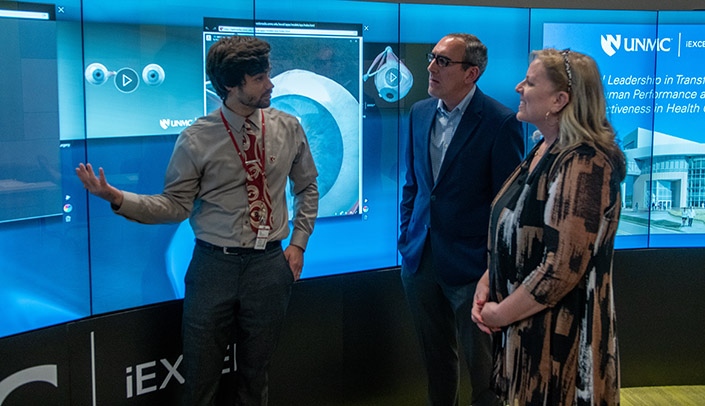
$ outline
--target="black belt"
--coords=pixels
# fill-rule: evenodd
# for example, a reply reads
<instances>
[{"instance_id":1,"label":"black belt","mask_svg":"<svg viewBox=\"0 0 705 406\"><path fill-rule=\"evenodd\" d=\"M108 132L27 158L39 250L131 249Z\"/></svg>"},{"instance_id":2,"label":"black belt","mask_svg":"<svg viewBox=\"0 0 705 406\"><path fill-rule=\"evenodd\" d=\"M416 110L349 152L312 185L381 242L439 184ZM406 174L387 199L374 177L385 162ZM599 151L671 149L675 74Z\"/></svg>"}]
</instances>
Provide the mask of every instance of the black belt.
<instances>
[{"instance_id":1,"label":"black belt","mask_svg":"<svg viewBox=\"0 0 705 406\"><path fill-rule=\"evenodd\" d=\"M209 250L215 251L219 251L227 255L241 255L261 253L273 249L277 248L281 248L281 241L273 241L267 242L264 250L259 250L254 248L234 247L223 247L214 245L200 239L196 239L196 245Z\"/></svg>"}]
</instances>

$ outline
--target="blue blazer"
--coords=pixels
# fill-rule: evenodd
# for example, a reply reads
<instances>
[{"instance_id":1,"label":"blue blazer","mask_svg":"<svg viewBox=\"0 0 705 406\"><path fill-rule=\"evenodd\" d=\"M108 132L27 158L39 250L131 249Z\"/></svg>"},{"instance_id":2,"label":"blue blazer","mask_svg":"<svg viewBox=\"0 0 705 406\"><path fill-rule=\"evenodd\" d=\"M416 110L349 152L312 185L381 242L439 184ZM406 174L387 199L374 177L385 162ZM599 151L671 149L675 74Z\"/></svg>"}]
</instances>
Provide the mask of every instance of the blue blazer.
<instances>
[{"instance_id":1,"label":"blue blazer","mask_svg":"<svg viewBox=\"0 0 705 406\"><path fill-rule=\"evenodd\" d=\"M477 88L455 132L440 169L437 181L434 185L429 152L430 133L435 121L438 99L431 98L414 103L410 111L408 141L405 154L406 172L400 211L400 231L398 246L402 259L402 272L415 273L419 266L426 239L430 237L435 267L443 280L450 285L467 284L478 280L487 268L487 240L491 202L505 180L520 163L524 152L524 138L522 126L517 120L514 112Z\"/></svg>"}]
</instances>

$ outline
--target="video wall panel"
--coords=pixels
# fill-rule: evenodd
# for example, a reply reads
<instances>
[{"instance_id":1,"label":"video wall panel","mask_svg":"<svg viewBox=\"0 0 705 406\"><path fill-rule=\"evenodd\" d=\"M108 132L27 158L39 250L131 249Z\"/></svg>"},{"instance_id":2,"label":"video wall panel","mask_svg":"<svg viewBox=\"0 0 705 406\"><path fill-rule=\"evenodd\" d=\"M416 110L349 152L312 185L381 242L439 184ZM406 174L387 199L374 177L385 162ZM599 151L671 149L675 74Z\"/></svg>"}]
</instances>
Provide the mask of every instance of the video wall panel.
<instances>
[{"instance_id":1,"label":"video wall panel","mask_svg":"<svg viewBox=\"0 0 705 406\"><path fill-rule=\"evenodd\" d=\"M576 10L557 13L553 10L537 10L532 13L532 49L540 49L546 47L575 50L592 56L597 62L603 77L603 84L607 102L608 118L612 124L623 147L629 136L640 128L650 130L653 126L652 102L648 99L636 97L632 98L632 91L647 91L654 86L655 64L655 52L614 53L608 54L604 49L609 49L611 40L617 31L634 38L655 38L657 12L627 12L619 11L608 13L593 11ZM633 161L628 160L628 176L622 186L623 207L616 245L620 248L639 248L648 246L649 230L649 210L645 211L645 219L635 217L631 208L634 200L633 175L636 169ZM650 137L645 142L650 156ZM632 85L625 84L633 81Z\"/></svg>"},{"instance_id":2,"label":"video wall panel","mask_svg":"<svg viewBox=\"0 0 705 406\"><path fill-rule=\"evenodd\" d=\"M650 94L654 101L654 130L652 136L653 151L650 166L645 166L635 184L635 190L644 191L643 202L657 203L663 199L668 206L652 216L650 235L650 247L697 247L705 245L705 230L703 220L705 216L705 133L701 130L705 113L705 70L702 65L705 55L705 14L701 12L659 12L657 27L656 77L658 82ZM648 171L652 174L647 184L645 175ZM639 159L638 154L632 154L632 159Z\"/></svg>"},{"instance_id":3,"label":"video wall panel","mask_svg":"<svg viewBox=\"0 0 705 406\"><path fill-rule=\"evenodd\" d=\"M489 46L489 64L477 86L516 111L519 99L514 87L524 77L531 50L549 46L583 51L596 58L603 74L610 117L629 160L629 175L623 186L623 213L617 240L618 248L705 246L705 163L699 126L703 117L705 82L700 66L705 40L704 16L697 12L647 12L592 10L562 10L310 0L238 2L219 0L201 4L185 0L159 2L72 0L61 3L0 1L0 34L2 53L0 152L0 303L6 311L0 317L0 337L94 315L183 297L183 276L194 245L189 224L140 225L113 214L107 203L86 193L73 171L80 161L103 167L110 182L118 188L146 194L161 193L165 169L178 133L220 103L209 90L203 62L207 49L220 35L260 35L272 44L273 106L299 117L309 137L321 177L321 213L306 253L303 279L399 266L397 247L399 193L404 172L400 157L404 149L407 115L411 104L428 96L427 54L441 37L452 32L472 32Z\"/></svg>"},{"instance_id":4,"label":"video wall panel","mask_svg":"<svg viewBox=\"0 0 705 406\"><path fill-rule=\"evenodd\" d=\"M0 184L0 306L4 309L0 318L0 336L7 335L85 317L91 314L88 243L88 226L75 219L86 218L85 193L74 187L76 182L71 178L72 162L85 157L85 146L79 145L73 147L61 139L64 133L84 135L80 122L74 119L70 125L63 120L83 115L82 88L73 89L71 102L61 93L67 89L65 79L70 81L72 60L81 71L81 60L73 59L81 46L80 38L74 35L80 28L80 1L70 0L60 7L50 4L0 2L0 86Z\"/></svg>"},{"instance_id":5,"label":"video wall panel","mask_svg":"<svg viewBox=\"0 0 705 406\"><path fill-rule=\"evenodd\" d=\"M705 139L698 129L702 119L705 84L705 72L701 66L705 34L702 12L612 12L610 17L595 13L585 13L554 10L542 10L532 12L532 44L534 48L547 47L568 48L587 53L595 58L601 70L608 107L608 115L627 158L628 172L622 190L623 207L616 244L618 248L666 247L692 247L703 246L705 207L702 169L703 143Z\"/></svg>"}]
</instances>

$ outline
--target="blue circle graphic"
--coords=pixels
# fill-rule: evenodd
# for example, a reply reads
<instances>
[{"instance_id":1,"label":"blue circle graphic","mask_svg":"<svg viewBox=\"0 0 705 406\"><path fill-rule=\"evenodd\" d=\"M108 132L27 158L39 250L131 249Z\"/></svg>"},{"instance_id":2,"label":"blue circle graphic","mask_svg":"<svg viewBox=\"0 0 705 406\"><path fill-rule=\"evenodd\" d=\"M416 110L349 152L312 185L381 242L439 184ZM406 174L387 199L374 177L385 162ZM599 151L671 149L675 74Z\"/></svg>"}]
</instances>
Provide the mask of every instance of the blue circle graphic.
<instances>
[{"instance_id":1,"label":"blue circle graphic","mask_svg":"<svg viewBox=\"0 0 705 406\"><path fill-rule=\"evenodd\" d=\"M310 98L300 95L290 94L277 97L272 100L272 107L290 114L298 118L306 132L312 154L319 173L318 182L320 197L325 196L337 179L343 163L343 141L340 129L336 121L329 111L316 101Z\"/></svg>"}]
</instances>

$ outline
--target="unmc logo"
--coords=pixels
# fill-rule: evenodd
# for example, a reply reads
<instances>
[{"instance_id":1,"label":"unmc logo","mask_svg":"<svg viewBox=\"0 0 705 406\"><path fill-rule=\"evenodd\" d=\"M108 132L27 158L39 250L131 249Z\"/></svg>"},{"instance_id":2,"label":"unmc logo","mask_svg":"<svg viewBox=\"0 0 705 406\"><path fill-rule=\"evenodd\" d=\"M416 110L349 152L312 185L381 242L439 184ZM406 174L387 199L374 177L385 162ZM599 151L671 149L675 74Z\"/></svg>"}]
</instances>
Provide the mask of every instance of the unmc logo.
<instances>
[{"instance_id":1,"label":"unmc logo","mask_svg":"<svg viewBox=\"0 0 705 406\"><path fill-rule=\"evenodd\" d=\"M652 52L656 51L663 52L671 52L670 43L673 38L665 38L661 39L657 38L622 38L621 34L613 35L609 34L607 35L601 35L601 45L604 52L611 57L620 49L625 52Z\"/></svg>"},{"instance_id":2,"label":"unmc logo","mask_svg":"<svg viewBox=\"0 0 705 406\"><path fill-rule=\"evenodd\" d=\"M165 130L171 128L181 128L190 126L195 121L192 119L172 119L164 118L159 120L159 124L161 128Z\"/></svg>"},{"instance_id":3,"label":"unmc logo","mask_svg":"<svg viewBox=\"0 0 705 406\"><path fill-rule=\"evenodd\" d=\"M613 56L620 47L621 43L621 34L613 35L609 34L607 35L601 35L601 46L604 52L609 56Z\"/></svg>"}]
</instances>

